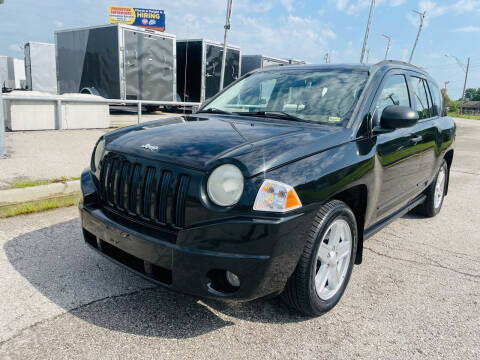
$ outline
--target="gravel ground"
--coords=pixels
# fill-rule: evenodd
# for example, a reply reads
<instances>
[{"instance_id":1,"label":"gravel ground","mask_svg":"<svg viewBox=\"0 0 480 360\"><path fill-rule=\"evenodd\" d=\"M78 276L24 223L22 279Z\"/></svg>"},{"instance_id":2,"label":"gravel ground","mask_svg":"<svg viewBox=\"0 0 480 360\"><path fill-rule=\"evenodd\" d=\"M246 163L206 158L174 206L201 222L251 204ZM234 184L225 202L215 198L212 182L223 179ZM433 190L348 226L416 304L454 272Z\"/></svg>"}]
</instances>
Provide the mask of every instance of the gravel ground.
<instances>
[{"instance_id":1,"label":"gravel ground","mask_svg":"<svg viewBox=\"0 0 480 360\"><path fill-rule=\"evenodd\" d=\"M0 160L0 189L9 187L9 184L17 180L31 180L48 179L65 176L70 177L79 177L84 168L88 166L93 148L99 137L111 129L90 129L86 130L59 130L6 132L6 140L8 157ZM132 120L136 120L137 116L131 113L118 111L110 116L118 122L128 122ZM178 116L178 114L171 114L159 112L153 114L143 114L142 121L149 121L167 117Z\"/></svg>"},{"instance_id":2,"label":"gravel ground","mask_svg":"<svg viewBox=\"0 0 480 360\"><path fill-rule=\"evenodd\" d=\"M0 220L0 295L0 358L72 359L76 358L237 359L265 358L326 359L480 359L480 351L480 203L478 196L480 189L480 121L459 120L457 145L449 192L440 215L432 220L406 215L375 235L365 244L364 263L354 268L348 289L337 307L323 316L316 318L305 318L290 310L276 298L240 304L225 304L178 294L158 288L109 262L86 248L82 241L77 209L70 208Z\"/></svg>"}]
</instances>

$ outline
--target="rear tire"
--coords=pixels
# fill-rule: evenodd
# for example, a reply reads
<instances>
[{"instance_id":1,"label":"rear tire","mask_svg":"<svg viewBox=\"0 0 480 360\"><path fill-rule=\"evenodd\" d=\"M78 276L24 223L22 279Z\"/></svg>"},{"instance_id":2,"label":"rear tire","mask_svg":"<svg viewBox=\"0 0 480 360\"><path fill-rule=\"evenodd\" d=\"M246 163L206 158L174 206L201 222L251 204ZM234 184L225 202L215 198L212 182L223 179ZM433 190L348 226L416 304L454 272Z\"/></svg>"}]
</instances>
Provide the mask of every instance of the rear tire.
<instances>
[{"instance_id":1,"label":"rear tire","mask_svg":"<svg viewBox=\"0 0 480 360\"><path fill-rule=\"evenodd\" d=\"M357 226L354 214L346 204L337 200L333 200L321 207L316 216L306 242L303 253L281 296L288 305L307 315L317 316L330 310L337 304L344 292L350 278L354 263L357 246Z\"/></svg>"},{"instance_id":2,"label":"rear tire","mask_svg":"<svg viewBox=\"0 0 480 360\"><path fill-rule=\"evenodd\" d=\"M433 182L429 186L425 192L426 196L427 196L425 202L414 209L414 212L427 217L433 217L437 215L441 210L443 203L448 182L449 174L447 163L444 159L439 170Z\"/></svg>"}]
</instances>

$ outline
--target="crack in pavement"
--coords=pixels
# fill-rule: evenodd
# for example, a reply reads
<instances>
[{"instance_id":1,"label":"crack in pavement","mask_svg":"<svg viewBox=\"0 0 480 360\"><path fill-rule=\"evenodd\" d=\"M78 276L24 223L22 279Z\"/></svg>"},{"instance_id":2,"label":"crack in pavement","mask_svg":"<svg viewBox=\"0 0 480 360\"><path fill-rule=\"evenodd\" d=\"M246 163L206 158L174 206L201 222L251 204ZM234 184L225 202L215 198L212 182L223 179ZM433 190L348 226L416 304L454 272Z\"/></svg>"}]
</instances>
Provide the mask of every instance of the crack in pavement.
<instances>
[{"instance_id":1,"label":"crack in pavement","mask_svg":"<svg viewBox=\"0 0 480 360\"><path fill-rule=\"evenodd\" d=\"M419 265L435 267L440 268L454 272L458 274L462 275L476 279L480 279L480 274L473 274L454 269L440 264L441 263L428 264L430 263L424 263L419 261L401 258L392 256L379 252L368 247L364 247L364 249L368 250L377 255L385 257L390 259L407 262ZM475 281L473 282L479 283L480 283L480 282Z\"/></svg>"},{"instance_id":2,"label":"crack in pavement","mask_svg":"<svg viewBox=\"0 0 480 360\"><path fill-rule=\"evenodd\" d=\"M458 170L456 170L452 169L451 172L454 172L459 173L472 175L476 176L480 176L480 173L474 173L466 171Z\"/></svg>"},{"instance_id":3,"label":"crack in pavement","mask_svg":"<svg viewBox=\"0 0 480 360\"><path fill-rule=\"evenodd\" d=\"M107 300L130 296L131 295L135 295L142 292L142 291L154 289L158 288L158 286L149 287L140 289L127 293L120 294L116 295L108 296L98 299L92 301L78 306L56 315L52 317L40 320L22 329L8 338L4 340L0 341L0 347L22 335L24 332L37 326L45 322L49 321L53 321L59 318L64 315L91 305L102 302Z\"/></svg>"}]
</instances>

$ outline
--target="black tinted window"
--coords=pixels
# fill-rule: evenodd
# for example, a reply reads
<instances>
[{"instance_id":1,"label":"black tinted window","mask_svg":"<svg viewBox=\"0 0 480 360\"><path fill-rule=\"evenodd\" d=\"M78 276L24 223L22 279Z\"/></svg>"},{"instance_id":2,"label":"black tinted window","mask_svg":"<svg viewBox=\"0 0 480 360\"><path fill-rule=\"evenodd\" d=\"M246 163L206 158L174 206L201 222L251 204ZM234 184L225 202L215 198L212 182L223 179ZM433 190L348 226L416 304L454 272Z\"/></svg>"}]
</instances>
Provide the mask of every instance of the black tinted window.
<instances>
[{"instance_id":1,"label":"black tinted window","mask_svg":"<svg viewBox=\"0 0 480 360\"><path fill-rule=\"evenodd\" d=\"M441 92L437 85L432 82L428 82L429 87L431 92L433 103L433 115L436 116L442 116L443 114L443 97Z\"/></svg>"},{"instance_id":2,"label":"black tinted window","mask_svg":"<svg viewBox=\"0 0 480 360\"><path fill-rule=\"evenodd\" d=\"M410 106L410 101L406 81L404 76L400 74L396 75L393 75L389 77L384 81L380 95L379 99L377 100L375 116L373 122L373 126L378 126L382 112L383 112L384 108L390 105L401 106Z\"/></svg>"},{"instance_id":3,"label":"black tinted window","mask_svg":"<svg viewBox=\"0 0 480 360\"><path fill-rule=\"evenodd\" d=\"M428 90L425 88L425 84L423 79L416 77L411 77L410 79L415 105L415 110L419 113L419 120L431 117L430 116L430 103L428 99L427 94Z\"/></svg>"}]
</instances>

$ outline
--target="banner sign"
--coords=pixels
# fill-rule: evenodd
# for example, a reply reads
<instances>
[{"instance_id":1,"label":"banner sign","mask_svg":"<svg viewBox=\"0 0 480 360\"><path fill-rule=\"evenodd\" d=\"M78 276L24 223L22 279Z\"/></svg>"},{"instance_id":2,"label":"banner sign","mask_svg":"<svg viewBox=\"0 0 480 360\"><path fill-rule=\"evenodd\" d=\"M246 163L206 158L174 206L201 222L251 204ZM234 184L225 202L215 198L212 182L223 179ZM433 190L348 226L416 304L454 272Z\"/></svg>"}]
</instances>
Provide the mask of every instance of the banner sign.
<instances>
[{"instance_id":1,"label":"banner sign","mask_svg":"<svg viewBox=\"0 0 480 360\"><path fill-rule=\"evenodd\" d=\"M109 6L109 22L112 24L120 23L137 26L149 28L159 31L165 31L165 14L163 10L146 9L138 8L125 7L113 6Z\"/></svg>"}]
</instances>

